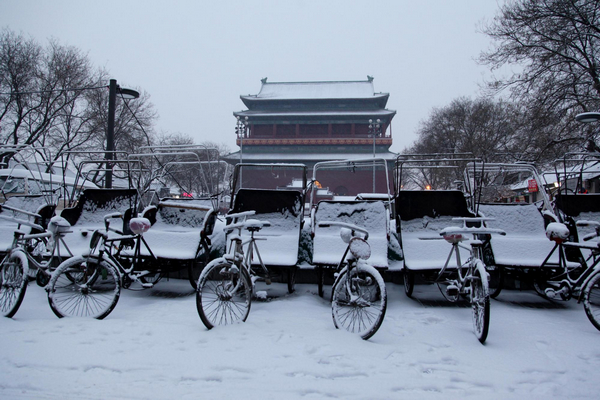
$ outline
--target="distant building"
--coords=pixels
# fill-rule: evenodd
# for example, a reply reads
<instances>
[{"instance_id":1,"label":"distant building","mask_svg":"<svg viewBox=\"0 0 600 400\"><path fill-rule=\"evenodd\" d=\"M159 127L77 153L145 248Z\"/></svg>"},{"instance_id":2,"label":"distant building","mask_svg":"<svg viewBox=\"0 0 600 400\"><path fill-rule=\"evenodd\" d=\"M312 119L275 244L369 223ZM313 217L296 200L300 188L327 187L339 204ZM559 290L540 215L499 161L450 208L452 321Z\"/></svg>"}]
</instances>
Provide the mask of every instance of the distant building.
<instances>
[{"instance_id":1,"label":"distant building","mask_svg":"<svg viewBox=\"0 0 600 400\"><path fill-rule=\"evenodd\" d=\"M247 110L232 113L237 119L236 136L240 150L225 157L229 163L235 164L241 161L245 163L304 163L309 169L319 161L375 157L394 160L396 155L389 151L392 141L391 123L396 111L385 109L390 93L375 93L373 85L373 78L369 77L364 81L299 82L267 82L267 78L261 79L262 85L259 93L255 95L240 96Z\"/></svg>"}]
</instances>

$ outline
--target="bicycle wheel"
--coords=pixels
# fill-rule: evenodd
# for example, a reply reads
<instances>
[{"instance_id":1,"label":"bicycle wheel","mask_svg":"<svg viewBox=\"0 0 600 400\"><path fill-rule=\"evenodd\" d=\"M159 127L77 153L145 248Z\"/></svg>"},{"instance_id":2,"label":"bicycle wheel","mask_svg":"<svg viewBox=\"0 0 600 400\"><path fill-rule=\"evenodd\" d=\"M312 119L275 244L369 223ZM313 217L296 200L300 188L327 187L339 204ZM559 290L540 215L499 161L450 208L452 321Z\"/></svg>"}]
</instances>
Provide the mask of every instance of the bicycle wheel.
<instances>
[{"instance_id":1,"label":"bicycle wheel","mask_svg":"<svg viewBox=\"0 0 600 400\"><path fill-rule=\"evenodd\" d=\"M470 282L471 288L471 301L474 332L479 341L484 344L488 335L490 318L490 302L489 289L487 275L484 264L480 260L476 260L474 269L473 270L473 278Z\"/></svg>"},{"instance_id":2,"label":"bicycle wheel","mask_svg":"<svg viewBox=\"0 0 600 400\"><path fill-rule=\"evenodd\" d=\"M382 277L376 269L368 265L360 264L348 271L346 267L340 274L332 288L332 312L335 328L343 328L348 331L359 335L366 340L373 336L381 326L385 315L387 304L387 296L386 287Z\"/></svg>"},{"instance_id":3,"label":"bicycle wheel","mask_svg":"<svg viewBox=\"0 0 600 400\"><path fill-rule=\"evenodd\" d=\"M202 272L199 279L196 294L197 309L200 317L205 326L209 329L219 325L227 325L239 322L243 322L247 319L251 305L252 287L249 276L245 268L241 269L220 259L207 265Z\"/></svg>"},{"instance_id":4,"label":"bicycle wheel","mask_svg":"<svg viewBox=\"0 0 600 400\"><path fill-rule=\"evenodd\" d=\"M596 329L600 330L600 272L596 272L590 279L583 290L583 303L586 314L591 323L596 327Z\"/></svg>"},{"instance_id":5,"label":"bicycle wheel","mask_svg":"<svg viewBox=\"0 0 600 400\"><path fill-rule=\"evenodd\" d=\"M200 248L197 255L195 260L190 261L188 265L188 278L190 283L194 289L197 289L197 285L201 272L208 262L209 256L210 251L207 243L203 240L200 245Z\"/></svg>"},{"instance_id":6,"label":"bicycle wheel","mask_svg":"<svg viewBox=\"0 0 600 400\"><path fill-rule=\"evenodd\" d=\"M28 261L24 252L20 250L15 250L5 258L0 266L0 310L3 316L10 318L15 315L19 308L25 295L28 281Z\"/></svg>"},{"instance_id":7,"label":"bicycle wheel","mask_svg":"<svg viewBox=\"0 0 600 400\"><path fill-rule=\"evenodd\" d=\"M490 298L495 298L499 295L503 288L504 282L504 268L499 266L488 266L486 269L489 275L489 292Z\"/></svg>"},{"instance_id":8,"label":"bicycle wheel","mask_svg":"<svg viewBox=\"0 0 600 400\"><path fill-rule=\"evenodd\" d=\"M413 293L414 287L414 281L415 279L414 272L409 270L405 265L403 269L404 273L403 280L404 285L405 293L407 297L411 298Z\"/></svg>"},{"instance_id":9,"label":"bicycle wheel","mask_svg":"<svg viewBox=\"0 0 600 400\"><path fill-rule=\"evenodd\" d=\"M80 255L69 259L59 265L53 274L48 287L48 299L51 309L59 318L66 317L90 317L98 319L103 319L111 313L119 300L121 287L119 274L115 266L105 260L99 262L86 259Z\"/></svg>"}]
</instances>

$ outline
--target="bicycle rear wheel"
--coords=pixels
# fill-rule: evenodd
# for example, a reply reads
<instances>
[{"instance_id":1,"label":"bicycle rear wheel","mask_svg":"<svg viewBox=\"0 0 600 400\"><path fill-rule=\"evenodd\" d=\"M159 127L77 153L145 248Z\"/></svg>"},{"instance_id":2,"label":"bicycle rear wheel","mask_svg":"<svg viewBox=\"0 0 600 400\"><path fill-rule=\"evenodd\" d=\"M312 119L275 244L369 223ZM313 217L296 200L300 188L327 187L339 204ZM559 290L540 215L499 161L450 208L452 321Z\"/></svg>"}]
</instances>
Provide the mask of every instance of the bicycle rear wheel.
<instances>
[{"instance_id":1,"label":"bicycle rear wheel","mask_svg":"<svg viewBox=\"0 0 600 400\"><path fill-rule=\"evenodd\" d=\"M20 250L16 250L6 257L0 266L0 310L3 316L10 318L15 315L19 308L25 295L28 281L28 261L26 255Z\"/></svg>"},{"instance_id":2,"label":"bicycle rear wheel","mask_svg":"<svg viewBox=\"0 0 600 400\"><path fill-rule=\"evenodd\" d=\"M368 265L360 264L350 270L344 269L334 283L332 290L332 312L335 328L342 328L352 333L358 334L366 340L373 336L381 326L385 315L387 304L387 294L385 284L382 277L376 269Z\"/></svg>"},{"instance_id":3,"label":"bicycle rear wheel","mask_svg":"<svg viewBox=\"0 0 600 400\"><path fill-rule=\"evenodd\" d=\"M106 260L98 261L89 260L81 256L77 256L69 259L59 265L53 274L49 284L48 299L51 309L59 318L66 317L90 317L98 319L102 319L110 314L118 302L120 295L120 276L116 268Z\"/></svg>"},{"instance_id":4,"label":"bicycle rear wheel","mask_svg":"<svg viewBox=\"0 0 600 400\"><path fill-rule=\"evenodd\" d=\"M583 303L586 314L591 323L596 327L596 329L600 330L600 272L596 272L590 279L583 290Z\"/></svg>"},{"instance_id":5,"label":"bicycle rear wheel","mask_svg":"<svg viewBox=\"0 0 600 400\"><path fill-rule=\"evenodd\" d=\"M473 278L470 283L471 287L471 301L474 332L479 341L484 344L488 335L490 319L490 305L489 286L485 267L481 260L475 260L475 267L473 270Z\"/></svg>"},{"instance_id":6,"label":"bicycle rear wheel","mask_svg":"<svg viewBox=\"0 0 600 400\"><path fill-rule=\"evenodd\" d=\"M196 293L197 310L202 321L207 328L211 329L215 326L232 324L238 322L243 322L247 319L251 305L252 287L249 276L244 267L240 268L221 259L210 263L205 267L200 276Z\"/></svg>"}]
</instances>

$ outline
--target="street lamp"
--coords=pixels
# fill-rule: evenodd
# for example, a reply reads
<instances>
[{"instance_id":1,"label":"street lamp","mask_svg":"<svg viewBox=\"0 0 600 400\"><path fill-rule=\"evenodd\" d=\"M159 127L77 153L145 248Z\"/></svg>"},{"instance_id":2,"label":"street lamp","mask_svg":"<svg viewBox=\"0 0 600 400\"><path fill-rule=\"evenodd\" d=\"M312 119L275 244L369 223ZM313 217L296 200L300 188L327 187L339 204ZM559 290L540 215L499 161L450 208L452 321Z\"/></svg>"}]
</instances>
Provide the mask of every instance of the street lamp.
<instances>
[{"instance_id":1,"label":"street lamp","mask_svg":"<svg viewBox=\"0 0 600 400\"><path fill-rule=\"evenodd\" d=\"M576 115L575 119L580 122L587 123L595 122L600 121L600 112L584 112L586 113L581 113Z\"/></svg>"},{"instance_id":2,"label":"street lamp","mask_svg":"<svg viewBox=\"0 0 600 400\"><path fill-rule=\"evenodd\" d=\"M114 132L117 92L125 100L133 99L139 97L139 92L131 89L127 89L119 87L115 79L111 79L109 85L109 100L108 119L107 128L106 149L105 160L113 160L113 154L115 150L114 139ZM105 188L112 188L112 165L107 161L107 168L105 178Z\"/></svg>"},{"instance_id":3,"label":"street lamp","mask_svg":"<svg viewBox=\"0 0 600 400\"><path fill-rule=\"evenodd\" d=\"M575 119L580 122L585 123L589 123L596 122L600 121L600 112L587 112L581 113L576 115ZM587 150L591 152L600 152L600 149L593 139L594 138L589 138Z\"/></svg>"},{"instance_id":4,"label":"street lamp","mask_svg":"<svg viewBox=\"0 0 600 400\"><path fill-rule=\"evenodd\" d=\"M373 158L376 159L376 137L381 134L381 120L377 119L375 125L372 119L369 119L369 133L373 138ZM373 161L373 193L375 193L376 187L375 181L376 177L376 172L375 161Z\"/></svg>"}]
</instances>

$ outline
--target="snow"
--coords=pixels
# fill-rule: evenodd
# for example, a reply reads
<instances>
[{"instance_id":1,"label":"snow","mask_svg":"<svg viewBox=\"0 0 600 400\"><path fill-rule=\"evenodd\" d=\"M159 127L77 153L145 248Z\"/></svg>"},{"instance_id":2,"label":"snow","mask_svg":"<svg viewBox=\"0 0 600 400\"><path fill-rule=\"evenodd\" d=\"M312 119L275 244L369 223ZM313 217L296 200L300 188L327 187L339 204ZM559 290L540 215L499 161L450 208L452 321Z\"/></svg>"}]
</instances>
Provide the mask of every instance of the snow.
<instances>
[{"instance_id":1,"label":"snow","mask_svg":"<svg viewBox=\"0 0 600 400\"><path fill-rule=\"evenodd\" d=\"M318 222L323 221L335 221L353 224L367 230L369 234L368 242L371 248L371 257L367 263L379 267L388 267L388 243L387 236L389 227L387 221L389 216L382 201L368 202L364 201L346 202L336 202L320 201L316 210L315 217L313 252L313 264L338 265L347 245L340 237L340 226L319 227Z\"/></svg>"},{"instance_id":2,"label":"snow","mask_svg":"<svg viewBox=\"0 0 600 400\"><path fill-rule=\"evenodd\" d=\"M440 270L445 264L452 247L440 235L441 230L452 226L457 227L462 227L462 221L453 220L453 216L441 216L436 218L424 217L401 222L401 232L402 248L405 260L406 267L411 270ZM460 257L462 262L466 261L470 255L469 251L459 246ZM456 267L456 262L453 258L447 266L452 267Z\"/></svg>"},{"instance_id":3,"label":"snow","mask_svg":"<svg viewBox=\"0 0 600 400\"><path fill-rule=\"evenodd\" d=\"M497 264L521 267L539 267L555 245L555 242L549 240L546 236L543 217L534 204L524 205L481 205L479 211L483 216L496 219L487 223L488 227L503 229L507 236L493 235L491 241L491 245L495 260ZM558 264L558 251L549 258L549 263Z\"/></svg>"},{"instance_id":4,"label":"snow","mask_svg":"<svg viewBox=\"0 0 600 400\"><path fill-rule=\"evenodd\" d=\"M169 280L144 291L124 290L114 312L105 319L57 319L48 307L45 290L31 283L15 319L0 318L0 395L4 399L230 399L237 398L260 399L437 399L460 398L485 399L560 398L596 399L600 367L599 332L589 323L581 306L575 302L549 302L531 292L503 291L498 300L492 300L490 334L484 347L472 334L470 308L445 303L435 286L415 286L415 301L405 297L402 285L387 283L388 306L383 325L368 342L333 327L330 302L317 296L317 285L298 285L295 294L287 295L283 284L257 287L268 294L271 301L253 301L247 323L207 330L198 317L193 292L187 281Z\"/></svg>"},{"instance_id":5,"label":"snow","mask_svg":"<svg viewBox=\"0 0 600 400\"><path fill-rule=\"evenodd\" d=\"M264 82L261 87L260 93L254 97L257 99L313 99L317 98L322 99L347 98L371 98L375 95L372 82L370 81L340 81L336 82Z\"/></svg>"}]
</instances>

